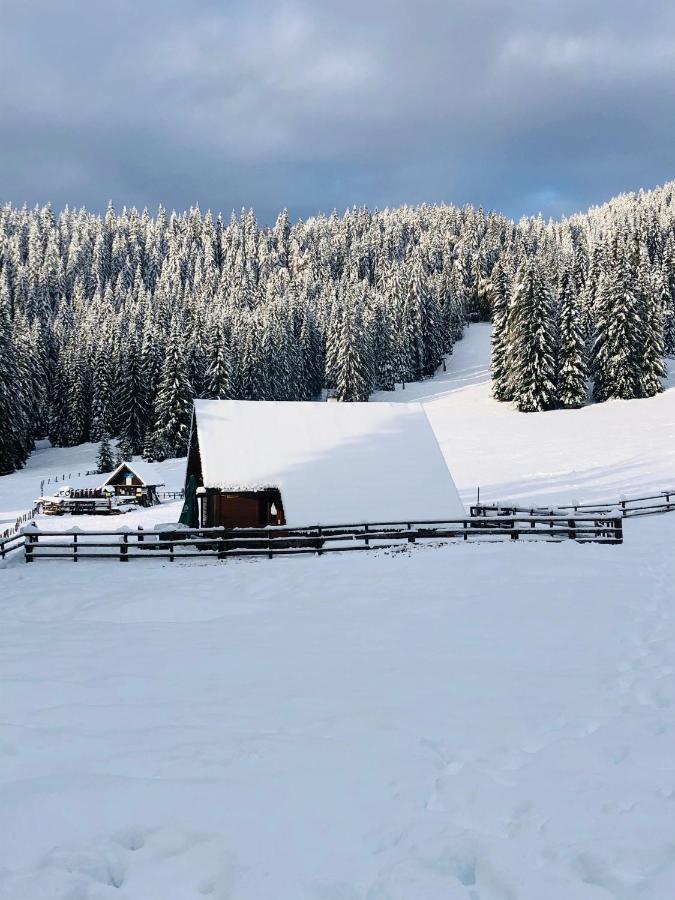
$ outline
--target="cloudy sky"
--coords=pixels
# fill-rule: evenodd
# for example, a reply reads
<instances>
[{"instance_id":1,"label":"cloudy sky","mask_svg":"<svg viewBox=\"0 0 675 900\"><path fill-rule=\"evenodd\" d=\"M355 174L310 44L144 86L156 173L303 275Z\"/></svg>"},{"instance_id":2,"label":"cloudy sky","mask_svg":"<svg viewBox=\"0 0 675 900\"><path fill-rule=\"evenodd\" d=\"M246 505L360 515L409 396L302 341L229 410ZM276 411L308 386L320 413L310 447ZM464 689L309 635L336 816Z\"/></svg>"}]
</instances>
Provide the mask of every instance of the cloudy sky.
<instances>
[{"instance_id":1,"label":"cloudy sky","mask_svg":"<svg viewBox=\"0 0 675 900\"><path fill-rule=\"evenodd\" d=\"M675 178L675 4L671 0L632 2L621 0L281 0L60 0L0 0L0 202L67 204L101 210L111 197L116 206L187 208L191 203L225 212L251 205L264 222L285 206L294 217L359 204L380 207L422 202L469 202L509 213L557 215L585 208L623 190L634 190Z\"/></svg>"}]
</instances>

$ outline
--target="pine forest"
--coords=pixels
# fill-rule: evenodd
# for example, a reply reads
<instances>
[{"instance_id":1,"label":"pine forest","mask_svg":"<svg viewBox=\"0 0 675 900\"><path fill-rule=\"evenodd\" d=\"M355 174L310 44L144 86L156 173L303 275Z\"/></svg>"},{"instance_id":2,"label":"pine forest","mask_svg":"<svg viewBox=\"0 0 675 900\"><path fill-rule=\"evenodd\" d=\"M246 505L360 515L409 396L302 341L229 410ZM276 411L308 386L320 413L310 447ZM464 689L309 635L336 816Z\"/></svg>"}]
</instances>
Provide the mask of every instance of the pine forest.
<instances>
[{"instance_id":1,"label":"pine forest","mask_svg":"<svg viewBox=\"0 0 675 900\"><path fill-rule=\"evenodd\" d=\"M587 403L652 396L663 389L664 357L675 352L675 182L652 191L623 195L591 211L556 222L530 217L519 222L472 207L424 206L372 212L366 208L294 222L282 211L272 228L259 226L251 210L226 220L195 208L184 214L115 209L110 205L104 217L67 209L57 216L49 206L32 210L4 206L0 219L0 474L22 466L37 438L48 437L58 447L96 440L109 455L111 438L117 438L122 455L140 454L157 460L185 454L194 397L264 400L313 400L329 389L342 401L366 401L371 393L431 376L471 322L493 321L491 379L494 397L526 412L578 407Z\"/></svg>"}]
</instances>

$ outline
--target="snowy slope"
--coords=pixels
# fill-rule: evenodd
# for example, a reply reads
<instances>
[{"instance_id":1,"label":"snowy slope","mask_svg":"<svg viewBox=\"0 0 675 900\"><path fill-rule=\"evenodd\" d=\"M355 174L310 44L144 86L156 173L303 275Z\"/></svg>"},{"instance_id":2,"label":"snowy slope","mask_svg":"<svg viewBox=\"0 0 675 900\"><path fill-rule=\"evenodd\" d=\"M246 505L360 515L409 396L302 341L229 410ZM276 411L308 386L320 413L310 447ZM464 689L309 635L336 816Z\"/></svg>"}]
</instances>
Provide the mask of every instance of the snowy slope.
<instances>
[{"instance_id":1,"label":"snowy slope","mask_svg":"<svg viewBox=\"0 0 675 900\"><path fill-rule=\"evenodd\" d=\"M0 477L0 532L14 522L17 516L30 509L37 498L41 496L41 483L46 492L52 492L65 485L82 486L97 486L103 479L99 476L84 476L86 471L95 471L98 451L98 445L90 443L71 448L53 448L46 442L40 442L23 469L10 475ZM91 529L98 528L118 527L122 520L105 517L61 517L57 519L43 516L39 519L41 527L69 527L74 524ZM129 514L124 517L124 524L133 527L158 521L171 521L180 511L181 503L174 503ZM167 485L160 490L173 491L182 489L185 477L185 459L174 459L152 465L152 469Z\"/></svg>"},{"instance_id":2,"label":"snowy slope","mask_svg":"<svg viewBox=\"0 0 675 900\"><path fill-rule=\"evenodd\" d=\"M405 391L382 392L373 399L423 402L465 504L475 499L478 485L484 500L592 501L675 487L675 378L672 373L668 389L658 397L635 401L611 401L577 410L563 410L532 414L519 414L511 404L499 403L491 397L489 374L490 325L472 325L448 362L448 370L432 380L406 386Z\"/></svg>"},{"instance_id":3,"label":"snowy slope","mask_svg":"<svg viewBox=\"0 0 675 900\"><path fill-rule=\"evenodd\" d=\"M9 563L0 573L0 900L199 900L650 900L675 897L675 851L671 832L675 808L675 515L626 523L626 543L620 547L565 545L461 545L403 553L216 563ZM485 380L487 329L477 326L458 347L445 375L385 399L425 398L451 469L469 500L478 481L494 497L603 497L673 482L673 390L657 399L527 417L490 400ZM17 499L31 468L0 481L0 510Z\"/></svg>"}]
</instances>

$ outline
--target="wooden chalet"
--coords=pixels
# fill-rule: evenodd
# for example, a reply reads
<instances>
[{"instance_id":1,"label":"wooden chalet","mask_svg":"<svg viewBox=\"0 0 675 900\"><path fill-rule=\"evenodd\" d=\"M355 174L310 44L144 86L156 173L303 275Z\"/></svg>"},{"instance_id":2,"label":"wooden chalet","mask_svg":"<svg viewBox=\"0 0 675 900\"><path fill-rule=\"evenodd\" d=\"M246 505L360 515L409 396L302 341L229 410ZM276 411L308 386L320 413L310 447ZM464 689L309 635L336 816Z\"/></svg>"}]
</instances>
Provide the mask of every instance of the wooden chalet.
<instances>
[{"instance_id":1,"label":"wooden chalet","mask_svg":"<svg viewBox=\"0 0 675 900\"><path fill-rule=\"evenodd\" d=\"M129 462L123 461L116 468L100 485L102 493L111 493L117 496L123 496L133 497L147 505L152 505L158 503L157 489L164 484L151 467L142 462Z\"/></svg>"},{"instance_id":2,"label":"wooden chalet","mask_svg":"<svg viewBox=\"0 0 675 900\"><path fill-rule=\"evenodd\" d=\"M194 409L186 472L186 502L181 522L198 527L243 527L328 525L345 523L464 518L466 514L423 407L416 403L345 403L196 400Z\"/></svg>"}]
</instances>

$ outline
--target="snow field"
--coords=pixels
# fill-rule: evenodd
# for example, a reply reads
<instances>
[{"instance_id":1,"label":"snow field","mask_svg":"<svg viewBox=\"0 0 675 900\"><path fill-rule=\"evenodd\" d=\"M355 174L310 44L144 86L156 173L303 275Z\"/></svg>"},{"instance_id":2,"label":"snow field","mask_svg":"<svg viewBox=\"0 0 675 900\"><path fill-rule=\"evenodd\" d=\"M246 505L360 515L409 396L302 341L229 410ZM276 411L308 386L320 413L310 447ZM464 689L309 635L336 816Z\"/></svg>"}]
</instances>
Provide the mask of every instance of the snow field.
<instances>
[{"instance_id":1,"label":"snow field","mask_svg":"<svg viewBox=\"0 0 675 900\"><path fill-rule=\"evenodd\" d=\"M405 391L378 393L375 398L423 402L456 484L466 505L476 500L476 488L480 485L482 500L556 502L614 500L623 495L636 496L675 487L675 374L672 360L668 389L660 396L638 401L610 401L576 410L562 410L532 414L517 413L511 404L500 403L491 398L489 377L490 325L478 324L469 328L464 339L456 344L445 373L440 373L432 380L405 386Z\"/></svg>"},{"instance_id":2,"label":"snow field","mask_svg":"<svg viewBox=\"0 0 675 900\"><path fill-rule=\"evenodd\" d=\"M372 556L195 565L40 564L10 570L14 596L0 605L3 727L0 807L7 826L0 851L0 897L13 900L190 897L275 898L552 898L647 897L662 900L675 888L675 856L671 834L675 788L673 703L675 699L675 617L672 604L671 519L627 523L628 541L622 548L569 545L490 545Z\"/></svg>"},{"instance_id":3,"label":"snow field","mask_svg":"<svg viewBox=\"0 0 675 900\"><path fill-rule=\"evenodd\" d=\"M675 895L675 558L675 515L626 521L623 547L510 543L409 549L402 552L219 563L10 562L0 573L0 895L1 900L199 900L666 900ZM652 400L607 403L572 413L519 414L490 400L486 376L488 329L473 325L451 359L448 373L384 399L423 399L461 493L471 501L480 482L484 499L604 499L673 485L673 389ZM21 473L0 480L0 510L35 498L34 473L59 450L42 450ZM169 505L121 517L47 520L47 526L112 527L174 518Z\"/></svg>"}]
</instances>

